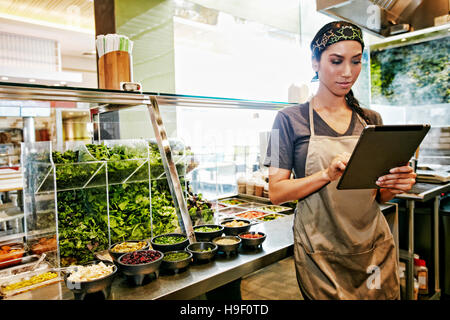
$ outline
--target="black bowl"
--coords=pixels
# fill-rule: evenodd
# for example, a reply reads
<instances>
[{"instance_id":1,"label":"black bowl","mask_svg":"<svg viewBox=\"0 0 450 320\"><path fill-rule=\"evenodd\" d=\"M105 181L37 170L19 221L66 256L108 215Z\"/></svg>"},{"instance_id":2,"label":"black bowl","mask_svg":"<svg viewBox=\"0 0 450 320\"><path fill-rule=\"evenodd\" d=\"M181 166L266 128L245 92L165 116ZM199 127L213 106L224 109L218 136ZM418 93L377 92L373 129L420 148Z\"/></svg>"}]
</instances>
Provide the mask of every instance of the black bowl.
<instances>
[{"instance_id":1,"label":"black bowl","mask_svg":"<svg viewBox=\"0 0 450 320\"><path fill-rule=\"evenodd\" d=\"M118 258L117 263L120 271L126 276L136 285L141 285L143 280L145 276L153 273L157 273L162 262L164 254L160 251L156 250L139 250L134 252L134 253L142 251L155 251L159 253L160 257L152 261L147 263L137 264L126 264L121 262L125 256L132 253L125 253Z\"/></svg>"},{"instance_id":2,"label":"black bowl","mask_svg":"<svg viewBox=\"0 0 450 320\"><path fill-rule=\"evenodd\" d=\"M265 240L266 238L266 234L262 232L252 231L247 231L249 232L244 232L238 235L238 236L242 241L242 245L246 247L253 247L255 248L262 244ZM251 234L253 235L258 234L262 236L258 238L246 238L241 236L245 235L247 234Z\"/></svg>"},{"instance_id":3,"label":"black bowl","mask_svg":"<svg viewBox=\"0 0 450 320\"><path fill-rule=\"evenodd\" d=\"M224 231L225 235L236 236L241 233L249 231L251 224L250 220L244 219L233 218L229 218L221 221L221 225L224 227ZM247 223L247 225L234 227L225 226L224 224L228 222L232 222L233 221L241 221Z\"/></svg>"},{"instance_id":4,"label":"black bowl","mask_svg":"<svg viewBox=\"0 0 450 320\"><path fill-rule=\"evenodd\" d=\"M108 266L113 265L113 272L107 275L100 278L88 281L82 281L78 282L74 281L70 281L68 278L71 273L69 272L65 274L64 279L66 285L69 290L73 292L75 300L83 300L86 294L95 293L100 291L103 292L105 299L109 296L112 282L117 273L118 268L114 263L107 261L93 261L82 266L85 266L95 264L102 263ZM73 267L76 268L76 266Z\"/></svg>"},{"instance_id":5,"label":"black bowl","mask_svg":"<svg viewBox=\"0 0 450 320\"><path fill-rule=\"evenodd\" d=\"M206 225L198 225L193 227L196 239L199 242L208 242L215 238L219 236L221 236L224 231L224 227L220 225L208 224L204 224ZM196 230L200 228L201 227L209 227L220 228L220 229L216 231L204 232Z\"/></svg>"},{"instance_id":6,"label":"black bowl","mask_svg":"<svg viewBox=\"0 0 450 320\"><path fill-rule=\"evenodd\" d=\"M195 242L187 246L186 250L191 253L192 253L194 260L199 261L208 261L212 259L215 255L218 250L218 245L215 244L211 242ZM199 251L201 250L207 250L209 251Z\"/></svg>"},{"instance_id":7,"label":"black bowl","mask_svg":"<svg viewBox=\"0 0 450 320\"><path fill-rule=\"evenodd\" d=\"M233 252L237 253L238 251L238 249L242 241L239 237L235 236L220 236L222 237L218 237L212 240L212 243L216 244L218 247L218 251L221 251L227 254L228 255ZM232 244L221 244L216 242L221 239L231 239L236 240L236 242Z\"/></svg>"},{"instance_id":8,"label":"black bowl","mask_svg":"<svg viewBox=\"0 0 450 320\"><path fill-rule=\"evenodd\" d=\"M110 247L108 250L108 252L112 258L115 263L119 257L125 253L128 253L133 251L125 252L113 252L112 249L117 245L126 242L145 242L146 244L145 246L139 249L140 250L148 250L150 245L148 241L144 240L126 240L128 241L124 241L118 242L110 246ZM134 251L136 251L135 249Z\"/></svg>"},{"instance_id":9,"label":"black bowl","mask_svg":"<svg viewBox=\"0 0 450 320\"><path fill-rule=\"evenodd\" d=\"M165 233L167 234L163 234L153 237L151 240L151 245L153 249L163 252L173 251L184 250L189 243L189 240L185 234L179 233ZM182 241L174 244L161 244L155 243L155 240L164 236L182 236L186 239Z\"/></svg>"},{"instance_id":10,"label":"black bowl","mask_svg":"<svg viewBox=\"0 0 450 320\"><path fill-rule=\"evenodd\" d=\"M188 267L190 263L193 256L192 253L189 252L185 250L176 250L178 251L173 251L165 252L164 255L165 257L172 253L184 253L188 255L187 257L180 260L174 261L168 261L163 259L161 265L162 268L175 271Z\"/></svg>"}]
</instances>

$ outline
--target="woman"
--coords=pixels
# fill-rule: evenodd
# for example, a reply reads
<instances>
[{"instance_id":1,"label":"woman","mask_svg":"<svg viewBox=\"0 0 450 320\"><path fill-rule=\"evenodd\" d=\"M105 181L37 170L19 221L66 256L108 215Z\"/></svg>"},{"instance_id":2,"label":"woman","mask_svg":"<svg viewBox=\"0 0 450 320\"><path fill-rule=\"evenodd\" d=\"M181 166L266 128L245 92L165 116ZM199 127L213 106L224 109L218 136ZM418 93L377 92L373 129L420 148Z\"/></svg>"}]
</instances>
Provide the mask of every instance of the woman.
<instances>
[{"instance_id":1,"label":"woman","mask_svg":"<svg viewBox=\"0 0 450 320\"><path fill-rule=\"evenodd\" d=\"M351 90L361 71L361 59L364 46L361 29L350 23L340 21L327 24L319 31L311 43L313 68L319 81L319 88L309 103L286 108L278 112L274 124L265 165L269 167L269 196L274 205L299 199L294 222L294 256L299 287L305 299L399 299L399 283L397 257L392 235L378 204L390 200L397 194L410 190L415 181L415 173L411 167L405 166L391 169L390 174L379 178L377 182L379 190L337 190L336 185L358 140L363 128L368 124L382 124L379 113L360 107ZM294 173L294 179L290 179L292 169Z\"/></svg>"}]
</instances>

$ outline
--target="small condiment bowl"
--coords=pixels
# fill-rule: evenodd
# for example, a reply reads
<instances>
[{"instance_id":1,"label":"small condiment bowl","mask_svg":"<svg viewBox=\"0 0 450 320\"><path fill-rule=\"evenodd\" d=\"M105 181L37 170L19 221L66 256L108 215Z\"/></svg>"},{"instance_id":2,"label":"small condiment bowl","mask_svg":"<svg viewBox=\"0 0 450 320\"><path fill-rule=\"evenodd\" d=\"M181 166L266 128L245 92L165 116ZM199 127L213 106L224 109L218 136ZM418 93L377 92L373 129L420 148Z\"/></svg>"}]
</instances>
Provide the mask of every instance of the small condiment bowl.
<instances>
[{"instance_id":1,"label":"small condiment bowl","mask_svg":"<svg viewBox=\"0 0 450 320\"><path fill-rule=\"evenodd\" d=\"M221 221L221 225L224 227L224 231L225 235L233 236L237 236L239 234L250 230L251 224L250 220L244 219L233 218L229 218ZM225 227L225 223L229 222L233 222L231 221L237 221L237 222L241 221L247 223L247 225L234 227L226 226Z\"/></svg>"},{"instance_id":2,"label":"small condiment bowl","mask_svg":"<svg viewBox=\"0 0 450 320\"><path fill-rule=\"evenodd\" d=\"M117 273L118 268L114 263L107 261L95 261L85 264L84 266L95 264L102 262L106 265L113 265L113 272L107 275L100 278L88 281L70 281L68 278L71 273L67 272L64 276L64 281L68 289L73 292L75 300L83 300L87 293L88 294L95 293L101 291L103 292L105 299L109 296L112 282Z\"/></svg>"},{"instance_id":3,"label":"small condiment bowl","mask_svg":"<svg viewBox=\"0 0 450 320\"><path fill-rule=\"evenodd\" d=\"M125 253L133 252L134 251L120 252L115 252L111 250L117 245L120 244L127 242L134 242L136 243L141 242L145 242L146 244L145 246L139 249L138 250L148 250L150 245L148 241L144 240L126 240L128 241L124 241L118 242L114 244L109 247L108 252L112 258L115 263L119 257ZM133 250L136 251L138 251L137 250Z\"/></svg>"},{"instance_id":4,"label":"small condiment bowl","mask_svg":"<svg viewBox=\"0 0 450 320\"><path fill-rule=\"evenodd\" d=\"M134 252L147 251L155 251L159 253L160 257L150 262L139 264L127 264L122 262L123 258L127 255L132 253L125 253L118 258L117 263L120 271L131 280L136 285L141 285L145 276L154 273L156 274L156 276L163 259L164 254L160 251L156 250L139 250Z\"/></svg>"},{"instance_id":5,"label":"small condiment bowl","mask_svg":"<svg viewBox=\"0 0 450 320\"><path fill-rule=\"evenodd\" d=\"M224 231L224 227L221 225L210 224L206 224L204 225L198 225L193 227L195 235L197 241L202 242L208 242L217 237L222 235ZM219 228L219 230L207 232L198 231L199 227L200 229L202 227Z\"/></svg>"},{"instance_id":6,"label":"small condiment bowl","mask_svg":"<svg viewBox=\"0 0 450 320\"><path fill-rule=\"evenodd\" d=\"M252 231L247 231L249 232L244 232L239 234L238 236L242 241L242 245L245 247L253 247L255 248L262 244L265 240L266 238L266 234L262 232ZM253 235L258 235L262 236L258 238L246 238L242 236L246 235L248 234Z\"/></svg>"},{"instance_id":7,"label":"small condiment bowl","mask_svg":"<svg viewBox=\"0 0 450 320\"><path fill-rule=\"evenodd\" d=\"M237 253L240 245L242 241L239 237L235 236L223 236L212 239L214 240L211 241L218 246L218 251L221 251L227 254L227 256L232 252L233 252ZM230 244L223 244L216 242L223 239L229 239L234 240L237 242Z\"/></svg>"},{"instance_id":8,"label":"small condiment bowl","mask_svg":"<svg viewBox=\"0 0 450 320\"><path fill-rule=\"evenodd\" d=\"M161 265L161 269L162 268L175 271L188 267L190 263L193 256L192 253L185 250L176 250L178 251L173 251L165 252L164 255ZM179 260L174 261L170 261L164 260L164 257L166 257L174 253L184 253L188 256L187 257Z\"/></svg>"},{"instance_id":9,"label":"small condiment bowl","mask_svg":"<svg viewBox=\"0 0 450 320\"><path fill-rule=\"evenodd\" d=\"M163 234L153 237L151 240L151 245L153 249L158 250L162 252L175 251L180 250L184 250L187 246L189 244L189 240L185 234L179 233L165 233L167 234ZM155 240L164 236L181 236L185 238L186 239L182 241L177 243L171 244L163 244L155 243Z\"/></svg>"},{"instance_id":10,"label":"small condiment bowl","mask_svg":"<svg viewBox=\"0 0 450 320\"><path fill-rule=\"evenodd\" d=\"M192 253L194 260L199 261L208 261L214 258L218 250L218 246L214 243L210 242L195 242L187 246L186 250L191 253ZM202 250L208 250L206 251L200 251Z\"/></svg>"}]
</instances>

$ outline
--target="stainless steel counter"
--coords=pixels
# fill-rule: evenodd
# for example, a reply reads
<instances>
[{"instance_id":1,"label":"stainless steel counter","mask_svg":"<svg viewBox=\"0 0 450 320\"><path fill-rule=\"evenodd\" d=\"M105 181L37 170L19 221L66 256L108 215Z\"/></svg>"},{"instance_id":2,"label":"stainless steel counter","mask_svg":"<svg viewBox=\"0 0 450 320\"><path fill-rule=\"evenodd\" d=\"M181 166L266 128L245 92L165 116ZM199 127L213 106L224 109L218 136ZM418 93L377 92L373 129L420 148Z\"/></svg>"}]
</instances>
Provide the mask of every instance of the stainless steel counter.
<instances>
[{"instance_id":1,"label":"stainless steel counter","mask_svg":"<svg viewBox=\"0 0 450 320\"><path fill-rule=\"evenodd\" d=\"M174 275L166 275L161 272L158 279L140 287L130 287L124 278L120 277L113 283L110 299L190 299L242 277L284 258L292 254L293 238L292 230L294 214L286 217L252 226L250 231L260 231L266 233L267 237L263 243L261 248L254 250L239 249L239 254L227 256L220 254L211 262L204 264L192 264L187 271Z\"/></svg>"},{"instance_id":2,"label":"stainless steel counter","mask_svg":"<svg viewBox=\"0 0 450 320\"><path fill-rule=\"evenodd\" d=\"M293 234L292 230L294 214L283 218L251 226L251 231L260 231L266 233L267 237L260 248L256 250L239 249L239 254L227 257L221 254L217 255L214 261L204 264L191 264L187 270L176 274L166 274L161 271L158 278L145 283L141 286L130 286L123 275L118 275L113 282L109 299L120 300L140 300L163 299L172 300L183 299L191 299L238 279L293 254ZM33 300L51 300L60 299L69 300L74 298L73 294L68 290L62 281L42 288L36 289L10 298L8 299ZM385 215L392 211L397 212L395 204L385 204L380 207Z\"/></svg>"},{"instance_id":3,"label":"stainless steel counter","mask_svg":"<svg viewBox=\"0 0 450 320\"><path fill-rule=\"evenodd\" d=\"M205 264L191 264L187 270L176 274L159 273L159 277L141 286L130 286L123 275L118 275L113 282L109 299L121 300L180 299L191 299L251 273L291 255L293 246L293 235L292 230L294 214L283 218L258 224L251 227L250 231L260 231L266 233L267 237L260 248L255 250L239 248L239 254L227 256L220 254L212 261ZM24 300L34 299L45 300L63 299L68 300L74 298L73 294L68 290L62 281L48 286L30 291L10 298Z\"/></svg>"},{"instance_id":4,"label":"stainless steel counter","mask_svg":"<svg viewBox=\"0 0 450 320\"><path fill-rule=\"evenodd\" d=\"M423 183L416 183L410 191L402 194L396 195L397 200L398 199L406 200L408 212L408 250L400 250L400 257L406 261L407 265L406 280L407 294L407 298L412 300L414 296L414 230L415 202L426 202L434 199L433 220L433 239L429 239L433 244L433 265L434 263L433 270L435 282L434 285L434 293L429 299L440 299L441 292L439 280L439 276L440 272L439 267L439 208L441 195L450 191L450 183L441 184ZM430 265L428 268L431 270Z\"/></svg>"}]
</instances>

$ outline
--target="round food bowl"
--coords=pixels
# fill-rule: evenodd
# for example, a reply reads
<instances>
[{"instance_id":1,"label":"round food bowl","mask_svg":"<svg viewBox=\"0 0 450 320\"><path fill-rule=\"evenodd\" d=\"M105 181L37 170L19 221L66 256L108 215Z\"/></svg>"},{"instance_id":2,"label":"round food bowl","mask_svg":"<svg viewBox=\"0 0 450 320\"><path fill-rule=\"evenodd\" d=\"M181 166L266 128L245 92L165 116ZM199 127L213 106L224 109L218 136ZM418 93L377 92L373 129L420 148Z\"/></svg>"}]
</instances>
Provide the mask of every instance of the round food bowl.
<instances>
[{"instance_id":1,"label":"round food bowl","mask_svg":"<svg viewBox=\"0 0 450 320\"><path fill-rule=\"evenodd\" d=\"M224 227L224 231L225 235L236 236L241 233L249 231L251 224L250 220L237 218L228 218L226 219L221 221L221 225ZM233 227L231 226L227 226L224 224L235 221L238 223L246 223L246 225Z\"/></svg>"},{"instance_id":2,"label":"round food bowl","mask_svg":"<svg viewBox=\"0 0 450 320\"><path fill-rule=\"evenodd\" d=\"M163 252L173 251L184 250L189 243L189 240L185 234L179 233L165 233L167 234L163 234L153 237L151 240L151 245L153 249ZM177 237L182 237L185 239L184 240L174 243L169 243L165 244L157 242L165 237L170 237L168 238Z\"/></svg>"},{"instance_id":3,"label":"round food bowl","mask_svg":"<svg viewBox=\"0 0 450 320\"><path fill-rule=\"evenodd\" d=\"M180 270L188 267L190 263L193 256L192 253L189 252L185 250L176 250L178 251L173 251L165 252L164 255L161 265L161 268L168 270L171 270L177 273ZM173 259L173 255L179 255L182 254L186 255L186 257L174 260L172 260ZM171 260L166 260L166 258L167 258L172 259Z\"/></svg>"},{"instance_id":4,"label":"round food bowl","mask_svg":"<svg viewBox=\"0 0 450 320\"><path fill-rule=\"evenodd\" d=\"M259 246L264 242L266 238L266 234L262 232L252 231L248 231L246 232L241 233L237 236L241 239L243 247L250 247L255 248ZM252 238L244 237L247 235L249 235L254 238ZM254 236L259 236L257 237Z\"/></svg>"},{"instance_id":5,"label":"round food bowl","mask_svg":"<svg viewBox=\"0 0 450 320\"><path fill-rule=\"evenodd\" d=\"M192 254L195 261L209 261L214 258L214 257L218 250L218 246L214 243L210 242L194 242L196 243L192 243L187 246L186 250Z\"/></svg>"},{"instance_id":6,"label":"round food bowl","mask_svg":"<svg viewBox=\"0 0 450 320\"><path fill-rule=\"evenodd\" d=\"M203 225L198 225L193 227L196 239L200 242L208 242L217 237L221 236L224 231L224 227L221 225L210 224L207 224ZM220 230L210 231L202 231L202 229L207 229L210 228L217 228Z\"/></svg>"},{"instance_id":7,"label":"round food bowl","mask_svg":"<svg viewBox=\"0 0 450 320\"><path fill-rule=\"evenodd\" d=\"M123 254L118 258L117 263L120 271L127 277L129 281L135 285L142 285L143 280L146 275L155 274L156 278L158 277L158 271L161 264L164 256L163 252L156 250L139 250L132 252ZM160 256L149 262L144 263L128 264L123 261L131 256L139 255L140 252L148 253L152 252Z\"/></svg>"},{"instance_id":8,"label":"round food bowl","mask_svg":"<svg viewBox=\"0 0 450 320\"><path fill-rule=\"evenodd\" d=\"M112 266L112 273L99 278L88 281L72 281L68 279L69 277L75 270L71 272L68 270L64 277L64 281L68 289L73 292L75 300L83 300L87 294L95 293L101 291L103 294L105 299L110 295L111 285L117 273L118 268L114 263L107 261L94 261L83 265L86 266L100 263L101 262L107 266ZM76 266L73 268L76 269Z\"/></svg>"},{"instance_id":9,"label":"round food bowl","mask_svg":"<svg viewBox=\"0 0 450 320\"><path fill-rule=\"evenodd\" d=\"M127 253L139 250L145 250L149 249L149 242L144 240L126 240L128 241L123 241L115 243L109 247L108 252L113 259L114 262L116 262L119 257L125 253ZM122 251L118 252L112 251L114 247L115 247L120 244L127 243L138 243L141 242L145 242L145 245L142 247L136 250Z\"/></svg>"},{"instance_id":10,"label":"round food bowl","mask_svg":"<svg viewBox=\"0 0 450 320\"><path fill-rule=\"evenodd\" d=\"M235 236L223 236L212 239L214 240L211 241L218 246L218 251L222 251L223 252L228 256L233 252L237 254L239 246L240 245L242 241L239 237ZM223 243L223 240L227 241L228 240L234 240L234 243Z\"/></svg>"}]
</instances>

